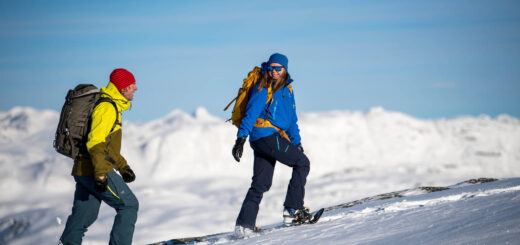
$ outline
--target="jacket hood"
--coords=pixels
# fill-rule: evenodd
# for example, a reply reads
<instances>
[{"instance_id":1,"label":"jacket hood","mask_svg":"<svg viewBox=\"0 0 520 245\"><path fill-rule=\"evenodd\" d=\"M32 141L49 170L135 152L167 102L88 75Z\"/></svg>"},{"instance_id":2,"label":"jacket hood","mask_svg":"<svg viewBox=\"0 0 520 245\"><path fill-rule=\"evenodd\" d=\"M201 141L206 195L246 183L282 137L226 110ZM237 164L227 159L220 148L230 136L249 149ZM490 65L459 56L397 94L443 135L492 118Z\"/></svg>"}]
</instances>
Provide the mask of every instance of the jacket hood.
<instances>
[{"instance_id":1,"label":"jacket hood","mask_svg":"<svg viewBox=\"0 0 520 245\"><path fill-rule=\"evenodd\" d=\"M100 89L101 95L101 97L107 97L113 100L116 104L119 110L120 111L124 111L130 108L131 104L131 102L126 99L118 90L115 85L111 82L109 82L107 86Z\"/></svg>"}]
</instances>

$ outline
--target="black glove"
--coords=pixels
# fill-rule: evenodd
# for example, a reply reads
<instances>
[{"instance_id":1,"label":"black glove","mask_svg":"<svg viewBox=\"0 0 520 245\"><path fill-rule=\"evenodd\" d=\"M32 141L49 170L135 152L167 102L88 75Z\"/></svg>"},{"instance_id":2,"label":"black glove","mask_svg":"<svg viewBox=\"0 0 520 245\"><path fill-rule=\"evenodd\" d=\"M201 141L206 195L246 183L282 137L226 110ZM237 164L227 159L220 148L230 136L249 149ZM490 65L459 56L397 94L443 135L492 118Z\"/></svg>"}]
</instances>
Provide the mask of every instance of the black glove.
<instances>
[{"instance_id":1,"label":"black glove","mask_svg":"<svg viewBox=\"0 0 520 245\"><path fill-rule=\"evenodd\" d=\"M107 178L108 177L104 176L100 178L95 178L94 183L94 189L99 192L103 192L107 191Z\"/></svg>"},{"instance_id":2,"label":"black glove","mask_svg":"<svg viewBox=\"0 0 520 245\"><path fill-rule=\"evenodd\" d=\"M122 171L120 171L121 174L124 181L127 183L133 182L135 180L136 176L135 174L129 166L125 166Z\"/></svg>"},{"instance_id":3,"label":"black glove","mask_svg":"<svg viewBox=\"0 0 520 245\"><path fill-rule=\"evenodd\" d=\"M243 138L237 138L234 146L232 150L232 154L236 161L239 162L243 152L243 147L246 140L246 137L241 137Z\"/></svg>"},{"instance_id":4,"label":"black glove","mask_svg":"<svg viewBox=\"0 0 520 245\"><path fill-rule=\"evenodd\" d=\"M304 152L304 150L301 143L300 143L296 145L298 149L302 152Z\"/></svg>"}]
</instances>

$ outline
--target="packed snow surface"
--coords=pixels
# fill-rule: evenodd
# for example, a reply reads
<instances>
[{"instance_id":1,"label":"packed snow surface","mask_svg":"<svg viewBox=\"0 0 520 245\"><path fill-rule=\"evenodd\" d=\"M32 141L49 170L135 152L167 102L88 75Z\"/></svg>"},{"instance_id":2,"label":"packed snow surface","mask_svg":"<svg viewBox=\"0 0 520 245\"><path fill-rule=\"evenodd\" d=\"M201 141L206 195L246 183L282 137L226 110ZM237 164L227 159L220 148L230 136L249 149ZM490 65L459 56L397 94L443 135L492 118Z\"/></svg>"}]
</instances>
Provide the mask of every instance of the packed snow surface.
<instances>
[{"instance_id":1,"label":"packed snow surface","mask_svg":"<svg viewBox=\"0 0 520 245\"><path fill-rule=\"evenodd\" d=\"M311 161L311 170L307 183L305 204L313 209L335 205L379 194L422 186L446 186L477 177L512 178L520 176L520 120L505 114L494 118L484 115L477 117L464 116L448 119L424 120L374 107L369 112L341 111L301 114L299 122L304 150ZM241 163L235 162L230 153L236 136L236 127L200 108L195 113L189 114L176 110L162 118L146 123L123 122L123 154L137 175L136 182L129 184L141 203L134 238L135 245L169 240L173 238L208 234L232 230L252 175L252 150L246 146ZM0 244L40 244L42 240L55 245L70 213L75 183L70 175L72 161L56 153L51 145L59 116L58 112L18 107L0 113ZM477 190L465 187L449 190L449 194L428 194L441 196L415 196L411 199L384 202L360 209L361 206L332 213L328 212L316 227L302 227L298 229L317 229L326 243L385 243L377 237L412 243L406 237L413 237L433 243L435 233L448 243L465 243L464 237L489 231L507 238L518 237L519 217L507 205L518 205L518 179L496 182L504 187ZM257 221L262 226L281 222L282 205L291 169L278 162L271 190L264 195ZM103 204L97 221L92 225L84 238L84 244L107 244L115 211ZM277 236L274 232L254 239L278 239L279 243L292 233ZM429 229L431 233L416 233L419 228ZM498 227L488 230L483 229L484 224ZM432 223L433 227L424 227L423 220ZM481 237L486 241L496 241L491 236ZM433 218L446 216L443 223ZM339 236L339 229L345 229L344 237ZM511 213L511 217L501 214L502 211ZM492 214L498 215L488 220L484 219ZM495 199L506 202L502 207ZM490 194L494 190L507 190Z\"/></svg>"}]
</instances>

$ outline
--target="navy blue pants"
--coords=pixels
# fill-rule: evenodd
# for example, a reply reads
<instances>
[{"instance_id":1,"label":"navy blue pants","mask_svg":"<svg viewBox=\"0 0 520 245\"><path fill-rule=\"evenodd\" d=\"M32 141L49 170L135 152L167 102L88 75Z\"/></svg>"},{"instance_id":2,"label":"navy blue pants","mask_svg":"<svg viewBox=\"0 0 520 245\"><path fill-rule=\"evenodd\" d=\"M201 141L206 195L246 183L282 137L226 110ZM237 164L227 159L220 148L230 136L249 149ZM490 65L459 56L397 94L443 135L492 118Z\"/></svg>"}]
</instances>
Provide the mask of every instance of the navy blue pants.
<instances>
[{"instance_id":1,"label":"navy blue pants","mask_svg":"<svg viewBox=\"0 0 520 245\"><path fill-rule=\"evenodd\" d=\"M133 234L139 205L137 199L119 174L112 172L107 173L107 179L109 190L102 193L98 192L94 189L94 178L91 176L74 176L76 183L72 213L67 219L66 226L60 239L64 245L78 245L82 243L82 239L87 229L97 218L101 202L103 201L116 210L116 215L110 235L109 245L130 245L132 242Z\"/></svg>"},{"instance_id":2,"label":"navy blue pants","mask_svg":"<svg viewBox=\"0 0 520 245\"><path fill-rule=\"evenodd\" d=\"M293 168L292 175L285 198L284 207L298 209L303 208L304 200L306 179L310 169L310 163L306 155L302 152L294 145L278 134L273 134L250 143L254 151L254 173L251 186L247 193L235 225L251 228L255 227L256 220L263 193L268 191L271 187L274 169L277 161Z\"/></svg>"}]
</instances>

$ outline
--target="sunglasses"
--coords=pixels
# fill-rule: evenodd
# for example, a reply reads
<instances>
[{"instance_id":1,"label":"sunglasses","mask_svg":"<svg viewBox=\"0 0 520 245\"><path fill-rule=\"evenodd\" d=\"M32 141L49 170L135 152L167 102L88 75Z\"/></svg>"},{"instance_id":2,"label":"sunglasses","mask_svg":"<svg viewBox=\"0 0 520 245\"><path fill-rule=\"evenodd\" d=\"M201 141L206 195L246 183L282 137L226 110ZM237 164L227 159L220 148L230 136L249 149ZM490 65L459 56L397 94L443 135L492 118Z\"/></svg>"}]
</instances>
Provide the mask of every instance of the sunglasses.
<instances>
[{"instance_id":1,"label":"sunglasses","mask_svg":"<svg viewBox=\"0 0 520 245\"><path fill-rule=\"evenodd\" d=\"M268 71L274 71L272 70L281 71L283 67L283 66L268 66Z\"/></svg>"}]
</instances>

